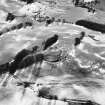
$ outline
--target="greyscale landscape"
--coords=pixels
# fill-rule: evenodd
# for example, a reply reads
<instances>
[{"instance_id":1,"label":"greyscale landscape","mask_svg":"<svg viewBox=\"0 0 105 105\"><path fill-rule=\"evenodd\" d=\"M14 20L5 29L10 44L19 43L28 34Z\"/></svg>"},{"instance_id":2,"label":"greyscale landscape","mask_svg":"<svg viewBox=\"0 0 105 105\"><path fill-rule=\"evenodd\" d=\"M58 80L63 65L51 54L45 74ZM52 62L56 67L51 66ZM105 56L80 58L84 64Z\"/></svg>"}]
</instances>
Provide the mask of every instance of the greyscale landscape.
<instances>
[{"instance_id":1,"label":"greyscale landscape","mask_svg":"<svg viewBox=\"0 0 105 105\"><path fill-rule=\"evenodd\" d=\"M105 105L105 0L0 0L0 105Z\"/></svg>"}]
</instances>

